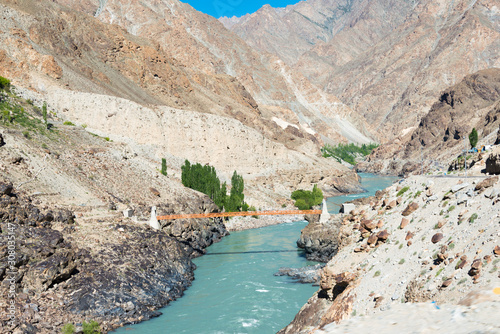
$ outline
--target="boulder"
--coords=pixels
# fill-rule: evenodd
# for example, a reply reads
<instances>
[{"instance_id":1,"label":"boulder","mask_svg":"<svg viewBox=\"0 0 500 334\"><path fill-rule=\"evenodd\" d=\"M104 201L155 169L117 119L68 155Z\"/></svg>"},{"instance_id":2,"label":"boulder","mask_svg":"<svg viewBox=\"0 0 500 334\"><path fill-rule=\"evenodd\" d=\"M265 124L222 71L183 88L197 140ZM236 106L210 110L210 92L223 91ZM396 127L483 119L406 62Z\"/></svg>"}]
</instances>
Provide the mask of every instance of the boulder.
<instances>
[{"instance_id":1,"label":"boulder","mask_svg":"<svg viewBox=\"0 0 500 334\"><path fill-rule=\"evenodd\" d=\"M3 195L10 195L12 193L13 189L13 185L10 183L6 183L0 182L0 196Z\"/></svg>"},{"instance_id":2,"label":"boulder","mask_svg":"<svg viewBox=\"0 0 500 334\"><path fill-rule=\"evenodd\" d=\"M475 186L475 190L481 192L485 190L487 188L491 187L498 182L499 178L498 176L494 176L486 179L480 182Z\"/></svg>"},{"instance_id":3,"label":"boulder","mask_svg":"<svg viewBox=\"0 0 500 334\"><path fill-rule=\"evenodd\" d=\"M475 276L479 274L482 267L482 263L481 259L476 259L472 262L471 267L471 268L468 273L469 276Z\"/></svg>"},{"instance_id":4,"label":"boulder","mask_svg":"<svg viewBox=\"0 0 500 334\"><path fill-rule=\"evenodd\" d=\"M151 187L149 189L151 193L155 196L159 197L161 196L159 191L155 188Z\"/></svg>"},{"instance_id":5,"label":"boulder","mask_svg":"<svg viewBox=\"0 0 500 334\"><path fill-rule=\"evenodd\" d=\"M443 282L441 287L444 288L446 288L451 285L452 281L452 279L448 279Z\"/></svg>"},{"instance_id":6,"label":"boulder","mask_svg":"<svg viewBox=\"0 0 500 334\"><path fill-rule=\"evenodd\" d=\"M0 134L0 147L4 146L6 143L5 142L2 134Z\"/></svg>"},{"instance_id":7,"label":"boulder","mask_svg":"<svg viewBox=\"0 0 500 334\"><path fill-rule=\"evenodd\" d=\"M406 237L405 236L405 241L407 241L413 238L414 234L412 232L408 231Z\"/></svg>"},{"instance_id":8,"label":"boulder","mask_svg":"<svg viewBox=\"0 0 500 334\"><path fill-rule=\"evenodd\" d=\"M372 220L366 220L366 219L361 222L361 226L365 228L367 230L371 231L377 227L377 223L376 223Z\"/></svg>"},{"instance_id":9,"label":"boulder","mask_svg":"<svg viewBox=\"0 0 500 334\"><path fill-rule=\"evenodd\" d=\"M397 204L396 200L391 200L393 201L390 201L386 207L388 208L386 209L390 209L389 210L394 208L398 205Z\"/></svg>"},{"instance_id":10,"label":"boulder","mask_svg":"<svg viewBox=\"0 0 500 334\"><path fill-rule=\"evenodd\" d=\"M332 290L335 286L339 285L343 287L346 287L358 277L356 275L348 272L346 272L339 274L334 274L331 268L325 267L321 275L320 286L321 290Z\"/></svg>"},{"instance_id":11,"label":"boulder","mask_svg":"<svg viewBox=\"0 0 500 334\"><path fill-rule=\"evenodd\" d=\"M372 233L368 239L367 242L370 245L375 245L378 239L378 237L376 233Z\"/></svg>"},{"instance_id":12,"label":"boulder","mask_svg":"<svg viewBox=\"0 0 500 334\"><path fill-rule=\"evenodd\" d=\"M496 175L500 174L500 154L496 153L498 154L492 154L487 158L486 163L486 167L485 169L486 173L493 174L491 175Z\"/></svg>"},{"instance_id":13,"label":"boulder","mask_svg":"<svg viewBox=\"0 0 500 334\"><path fill-rule=\"evenodd\" d=\"M458 184L452 187L451 190L454 194L455 193L469 186L469 184L467 183L460 183L462 184Z\"/></svg>"},{"instance_id":14,"label":"boulder","mask_svg":"<svg viewBox=\"0 0 500 334\"><path fill-rule=\"evenodd\" d=\"M498 246L495 246L494 251L493 251L495 255L500 256L500 246L496 245Z\"/></svg>"},{"instance_id":15,"label":"boulder","mask_svg":"<svg viewBox=\"0 0 500 334\"><path fill-rule=\"evenodd\" d=\"M402 218L400 225L400 228L403 229L409 224L410 220L407 218Z\"/></svg>"},{"instance_id":16,"label":"boulder","mask_svg":"<svg viewBox=\"0 0 500 334\"><path fill-rule=\"evenodd\" d=\"M408 205L402 213L403 216L407 216L414 212L415 211L419 208L419 205L417 203L413 202L409 204Z\"/></svg>"},{"instance_id":17,"label":"boulder","mask_svg":"<svg viewBox=\"0 0 500 334\"><path fill-rule=\"evenodd\" d=\"M384 242L388 239L389 235L388 231L387 230L383 230L383 231L378 232L377 236L379 240L379 241Z\"/></svg>"},{"instance_id":18,"label":"boulder","mask_svg":"<svg viewBox=\"0 0 500 334\"><path fill-rule=\"evenodd\" d=\"M433 235L431 239L432 243L437 243L442 240L443 236L443 234L441 233L437 233Z\"/></svg>"}]
</instances>

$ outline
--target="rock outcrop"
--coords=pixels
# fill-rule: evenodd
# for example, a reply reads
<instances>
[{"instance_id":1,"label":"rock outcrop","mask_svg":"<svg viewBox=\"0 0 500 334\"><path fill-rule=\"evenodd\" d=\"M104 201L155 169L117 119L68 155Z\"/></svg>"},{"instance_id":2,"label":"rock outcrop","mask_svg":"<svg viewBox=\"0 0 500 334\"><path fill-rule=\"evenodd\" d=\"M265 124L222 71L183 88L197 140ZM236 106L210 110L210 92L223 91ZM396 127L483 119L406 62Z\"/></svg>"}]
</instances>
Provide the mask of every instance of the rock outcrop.
<instances>
[{"instance_id":1,"label":"rock outcrop","mask_svg":"<svg viewBox=\"0 0 500 334\"><path fill-rule=\"evenodd\" d=\"M160 231L153 230L148 227L118 221L105 223L75 224L73 214L67 211L39 209L28 197L14 192L10 184L0 183L2 195L0 199L1 240L0 257L2 265L0 269L0 287L2 296L6 296L13 279L16 293L14 299L16 321L12 327L6 318L0 319L3 329L30 328L39 333L58 333L64 323L78 323L90 319L97 321L104 332L127 323L143 321L160 314L156 310L182 295L184 290L190 285L195 267L191 261L190 250L195 249L202 252L202 248L219 239L228 232L219 224L208 226L190 226L192 233L200 233L197 239L189 235L194 240L183 240L182 236L187 237L185 230L178 240ZM14 240L12 253L7 240ZM2 313L7 314L7 304L3 304Z\"/></svg>"},{"instance_id":2,"label":"rock outcrop","mask_svg":"<svg viewBox=\"0 0 500 334\"><path fill-rule=\"evenodd\" d=\"M327 262L337 253L339 240L338 240L340 220L331 219L328 223L324 224L316 222L311 222L301 231L301 235L297 242L297 246L304 249L306 253L306 257L308 260L322 262Z\"/></svg>"}]
</instances>

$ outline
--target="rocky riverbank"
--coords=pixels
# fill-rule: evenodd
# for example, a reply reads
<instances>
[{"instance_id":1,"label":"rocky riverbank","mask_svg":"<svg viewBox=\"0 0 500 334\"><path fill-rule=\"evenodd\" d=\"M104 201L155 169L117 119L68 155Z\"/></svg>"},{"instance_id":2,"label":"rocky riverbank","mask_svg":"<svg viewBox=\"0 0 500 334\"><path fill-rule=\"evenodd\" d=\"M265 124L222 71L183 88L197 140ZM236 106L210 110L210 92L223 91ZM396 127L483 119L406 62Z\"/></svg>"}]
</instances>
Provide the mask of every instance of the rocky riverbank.
<instances>
[{"instance_id":1,"label":"rocky riverbank","mask_svg":"<svg viewBox=\"0 0 500 334\"><path fill-rule=\"evenodd\" d=\"M37 207L29 197L16 193L10 184L0 183L1 198L0 203L1 230L0 239L0 292L3 297L0 306L2 328L14 333L58 333L65 323L80 324L84 321L97 320L103 333L125 324L147 320L160 314L157 310L173 300L180 297L193 279L195 266L190 258L227 233L222 224L200 221L204 226L194 226L188 222L181 222L170 232L156 231L143 224L138 224L118 216L105 222L101 219L77 220L70 210L54 210ZM15 240L13 249L8 248L8 240ZM13 315L14 323L10 322L9 313ZM8 297L13 288L16 293Z\"/></svg>"},{"instance_id":2,"label":"rocky riverbank","mask_svg":"<svg viewBox=\"0 0 500 334\"><path fill-rule=\"evenodd\" d=\"M367 316L374 315L368 319L386 318L385 326L390 327L390 313L379 313L384 310L399 309L401 304L416 303L456 304L468 298L473 300L469 304L479 303L481 299L475 290L488 290L492 304L483 308L490 318L494 318L500 302L500 254L499 213L498 206L500 190L498 177L478 176L469 177L435 177L413 176L389 187L384 191L366 201L360 201L352 212L332 218L331 224L340 220L338 239L338 251L323 270L321 276L320 289L299 312L293 322L279 333L337 333L336 328L344 330L343 321L353 317L350 327L367 320L354 320L361 315ZM478 326L479 330L500 331L498 324L487 323L486 327ZM475 321L469 317L463 324L465 329ZM397 320L409 326L408 319ZM403 306L408 313L412 306ZM311 235L321 236L321 231ZM421 314L425 316L427 311L423 310ZM445 308L452 310L453 306Z\"/></svg>"}]
</instances>

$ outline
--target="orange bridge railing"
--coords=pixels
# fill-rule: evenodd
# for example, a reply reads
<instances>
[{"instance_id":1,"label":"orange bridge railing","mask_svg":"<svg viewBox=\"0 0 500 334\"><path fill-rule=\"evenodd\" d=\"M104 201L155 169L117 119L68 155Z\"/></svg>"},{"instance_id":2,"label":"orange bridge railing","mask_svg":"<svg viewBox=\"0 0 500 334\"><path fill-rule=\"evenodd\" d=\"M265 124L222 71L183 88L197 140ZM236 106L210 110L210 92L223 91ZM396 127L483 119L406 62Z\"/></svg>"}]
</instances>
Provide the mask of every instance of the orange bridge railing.
<instances>
[{"instance_id":1,"label":"orange bridge railing","mask_svg":"<svg viewBox=\"0 0 500 334\"><path fill-rule=\"evenodd\" d=\"M176 214L172 215L156 216L157 220L171 220L176 219L199 218L207 218L224 217L245 216L249 216L282 215L287 215L310 214L321 214L323 210L275 210L273 211L257 211L235 212L209 213L197 214Z\"/></svg>"}]
</instances>

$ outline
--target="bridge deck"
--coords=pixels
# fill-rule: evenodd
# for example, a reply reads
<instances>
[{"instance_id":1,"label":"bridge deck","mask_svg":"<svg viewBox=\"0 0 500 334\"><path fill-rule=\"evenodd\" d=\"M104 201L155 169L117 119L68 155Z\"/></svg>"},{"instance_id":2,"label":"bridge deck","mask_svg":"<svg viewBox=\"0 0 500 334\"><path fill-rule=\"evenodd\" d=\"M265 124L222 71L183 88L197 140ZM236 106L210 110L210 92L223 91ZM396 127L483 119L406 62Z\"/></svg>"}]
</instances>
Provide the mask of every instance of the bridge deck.
<instances>
[{"instance_id":1,"label":"bridge deck","mask_svg":"<svg viewBox=\"0 0 500 334\"><path fill-rule=\"evenodd\" d=\"M235 212L209 213L197 214L178 214L172 215L156 216L157 220L171 220L175 219L198 218L209 218L222 217L245 216L251 216L255 215L259 216L272 215L285 215L308 214L320 214L323 212L320 210L276 210L272 211L257 211Z\"/></svg>"}]
</instances>

